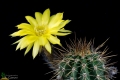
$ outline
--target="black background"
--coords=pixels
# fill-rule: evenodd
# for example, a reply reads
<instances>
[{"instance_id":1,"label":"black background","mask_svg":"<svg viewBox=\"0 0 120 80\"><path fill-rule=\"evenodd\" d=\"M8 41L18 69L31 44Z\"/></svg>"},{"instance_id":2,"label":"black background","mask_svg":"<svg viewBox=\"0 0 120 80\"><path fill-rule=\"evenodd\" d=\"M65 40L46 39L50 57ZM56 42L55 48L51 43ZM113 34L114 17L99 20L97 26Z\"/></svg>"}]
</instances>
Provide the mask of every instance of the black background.
<instances>
[{"instance_id":1,"label":"black background","mask_svg":"<svg viewBox=\"0 0 120 80\"><path fill-rule=\"evenodd\" d=\"M32 52L30 51L25 57L24 55L24 51L26 50L19 51L21 50L15 51L16 47L16 45L10 45L14 42L19 39L19 37L15 38L11 38L9 35L17 30L15 26L21 23L26 22L27 22L25 18L26 14L34 17L34 13L38 11L38 12L42 12L46 9L50 7L51 15L55 14L59 12L64 12L63 19L68 19L72 20L70 23L65 26L65 29L68 29L74 32L75 32L78 38L82 38L86 37L88 41L91 39L95 38L95 47L102 43L103 42L108 38L110 38L107 42L105 46L108 46L109 48L108 52L113 51L111 54L117 54L118 56L112 58L111 62L117 61L118 62L114 66L120 67L119 64L120 64L119 60L120 54L119 55L120 35L119 37L120 28L119 30L120 24L120 3L114 0L105 1L96 1L88 0L90 1L82 0L77 0L79 1L73 0L62 0L42 0L34 1L36 0L26 1L17 0L15 1L9 1L1 0L0 5L0 54L0 72L3 72L7 74L14 75L18 75L18 79L23 80L34 79L44 80L48 80L52 74L47 75L43 75L49 71L50 71L47 65L44 65L44 61L43 61L41 56L37 56L33 61L32 56ZM61 39L61 43L64 44L65 39L68 43L69 42L68 38L74 39L74 33L73 34L63 37L58 37ZM119 78L118 74L116 80Z\"/></svg>"}]
</instances>

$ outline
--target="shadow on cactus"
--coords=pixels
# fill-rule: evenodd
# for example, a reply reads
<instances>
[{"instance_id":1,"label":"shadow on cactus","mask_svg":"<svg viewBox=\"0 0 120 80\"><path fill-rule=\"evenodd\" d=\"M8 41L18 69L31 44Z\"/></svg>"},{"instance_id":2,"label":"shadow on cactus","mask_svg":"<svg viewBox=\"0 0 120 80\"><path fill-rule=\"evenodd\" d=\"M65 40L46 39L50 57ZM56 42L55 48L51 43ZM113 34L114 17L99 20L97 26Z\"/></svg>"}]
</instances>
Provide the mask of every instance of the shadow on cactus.
<instances>
[{"instance_id":1,"label":"shadow on cactus","mask_svg":"<svg viewBox=\"0 0 120 80\"><path fill-rule=\"evenodd\" d=\"M109 56L107 52L108 48L107 47L102 51L99 50L100 48L104 46L105 43L108 39L96 48L93 47L94 43L94 39L88 42L87 43L86 39L82 40L77 40L75 39L74 41L70 40L70 44L67 43L67 48L63 47L61 49L54 47L59 50L57 50L56 54L54 54L54 59L52 63L55 68L55 73L53 77L50 79L61 80L108 80L116 78L113 76L118 73L116 67L112 66L115 62L111 63L109 63L110 59L110 57L117 56L115 55L111 55Z\"/></svg>"}]
</instances>

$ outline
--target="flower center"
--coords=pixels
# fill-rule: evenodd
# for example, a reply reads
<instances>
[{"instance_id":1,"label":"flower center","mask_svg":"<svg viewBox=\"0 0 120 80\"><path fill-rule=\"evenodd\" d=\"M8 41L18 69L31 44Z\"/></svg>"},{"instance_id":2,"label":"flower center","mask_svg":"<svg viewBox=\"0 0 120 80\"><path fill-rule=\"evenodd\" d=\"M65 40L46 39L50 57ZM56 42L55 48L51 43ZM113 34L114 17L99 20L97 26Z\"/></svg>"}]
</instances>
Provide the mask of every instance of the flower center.
<instances>
[{"instance_id":1,"label":"flower center","mask_svg":"<svg viewBox=\"0 0 120 80\"><path fill-rule=\"evenodd\" d=\"M36 33L37 36L41 36L46 33L46 27L38 27L40 26L34 28L34 29Z\"/></svg>"}]
</instances>

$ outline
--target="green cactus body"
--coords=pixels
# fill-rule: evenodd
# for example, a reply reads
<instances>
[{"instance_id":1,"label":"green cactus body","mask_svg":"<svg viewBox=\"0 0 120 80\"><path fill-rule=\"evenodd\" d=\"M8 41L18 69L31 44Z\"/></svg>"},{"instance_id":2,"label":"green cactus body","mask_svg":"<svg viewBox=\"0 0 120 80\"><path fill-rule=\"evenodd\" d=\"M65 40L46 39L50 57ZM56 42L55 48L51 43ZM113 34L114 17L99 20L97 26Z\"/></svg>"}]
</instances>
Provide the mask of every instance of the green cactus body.
<instances>
[{"instance_id":1,"label":"green cactus body","mask_svg":"<svg viewBox=\"0 0 120 80\"><path fill-rule=\"evenodd\" d=\"M87 55L83 57L82 57L78 55L72 56L74 55L70 55L64 58L64 60L60 62L59 67L59 72L60 70L59 76L63 78L63 80L105 80L105 76L104 76L105 74L104 61L101 60L98 54L90 54L92 55Z\"/></svg>"},{"instance_id":2,"label":"green cactus body","mask_svg":"<svg viewBox=\"0 0 120 80\"><path fill-rule=\"evenodd\" d=\"M94 46L90 43L92 42L87 43L84 41L85 42L78 41L77 44L74 40L75 43L72 43L71 47L69 44L68 49L65 53L61 53L65 55L62 57L64 58L60 59L55 58L60 62L57 62L56 70L57 70L56 74L57 76L57 80L110 80L110 78L112 79L114 74L113 69L117 72L117 69L114 67L110 67L106 65L107 63L107 56L103 54L105 54L107 50L106 48L104 51L98 51L98 49L102 47L104 43L99 46L98 47L94 49L92 47Z\"/></svg>"}]
</instances>

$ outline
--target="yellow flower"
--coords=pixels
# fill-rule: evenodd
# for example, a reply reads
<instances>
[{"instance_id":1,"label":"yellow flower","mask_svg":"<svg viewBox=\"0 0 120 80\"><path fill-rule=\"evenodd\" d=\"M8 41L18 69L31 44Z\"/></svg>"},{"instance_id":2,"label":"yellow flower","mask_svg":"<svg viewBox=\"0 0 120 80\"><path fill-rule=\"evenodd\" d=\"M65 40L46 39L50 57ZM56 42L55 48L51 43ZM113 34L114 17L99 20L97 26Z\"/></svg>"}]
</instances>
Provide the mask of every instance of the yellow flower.
<instances>
[{"instance_id":1,"label":"yellow flower","mask_svg":"<svg viewBox=\"0 0 120 80\"><path fill-rule=\"evenodd\" d=\"M71 31L70 30L66 30L63 28L66 24L70 22L70 20L62 20L63 16L63 13L58 13L54 15L53 14L50 18L50 12L49 8L47 9L43 12L43 14L39 12L35 12L35 18L34 18L30 16L25 16L25 17L30 24L26 23L22 23L16 26L19 30L18 31L11 34L10 36L14 37L19 36L24 36L24 37L14 43L14 44L18 43L17 47L16 48L17 51L20 47L20 50L26 48L26 49L25 53L26 55L33 46L33 50L32 55L34 59L37 55L40 50L41 52L42 47L45 47L48 52L51 53L51 47L50 43L55 44L61 45L60 40L56 37L59 36L65 36L71 33Z\"/></svg>"}]
</instances>

